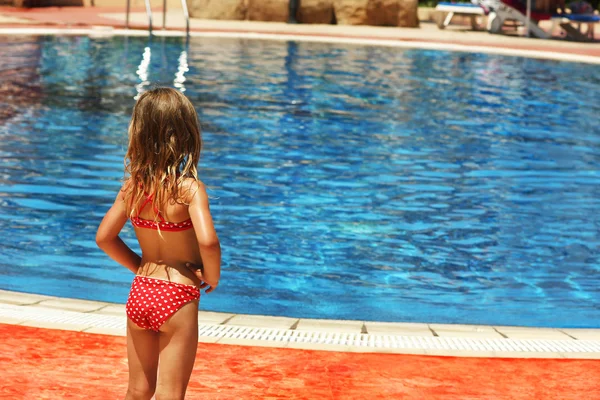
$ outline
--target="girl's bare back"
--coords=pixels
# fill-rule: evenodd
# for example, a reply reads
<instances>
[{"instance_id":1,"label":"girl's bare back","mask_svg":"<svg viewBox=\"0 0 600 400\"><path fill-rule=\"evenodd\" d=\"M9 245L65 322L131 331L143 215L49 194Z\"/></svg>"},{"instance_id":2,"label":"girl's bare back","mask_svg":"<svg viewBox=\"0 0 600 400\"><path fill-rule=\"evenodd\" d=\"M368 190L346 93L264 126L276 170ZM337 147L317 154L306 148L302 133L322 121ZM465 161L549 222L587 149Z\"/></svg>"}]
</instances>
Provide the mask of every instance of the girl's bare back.
<instances>
[{"instance_id":1,"label":"girl's bare back","mask_svg":"<svg viewBox=\"0 0 600 400\"><path fill-rule=\"evenodd\" d=\"M198 278L185 264L191 264L201 268L202 262L196 234L194 229L186 229L175 231L151 229L134 226L136 236L142 251L142 257L140 267L137 274L139 275L168 280L173 282L191 285L199 285ZM185 195L189 186L189 181L181 186L188 186L181 190L184 195L180 203L169 202L161 207L161 214L164 220L178 225L191 219L189 209L191 194ZM150 221L154 222L157 217L155 210L151 206L147 206L139 212L138 217L145 221Z\"/></svg>"}]
</instances>

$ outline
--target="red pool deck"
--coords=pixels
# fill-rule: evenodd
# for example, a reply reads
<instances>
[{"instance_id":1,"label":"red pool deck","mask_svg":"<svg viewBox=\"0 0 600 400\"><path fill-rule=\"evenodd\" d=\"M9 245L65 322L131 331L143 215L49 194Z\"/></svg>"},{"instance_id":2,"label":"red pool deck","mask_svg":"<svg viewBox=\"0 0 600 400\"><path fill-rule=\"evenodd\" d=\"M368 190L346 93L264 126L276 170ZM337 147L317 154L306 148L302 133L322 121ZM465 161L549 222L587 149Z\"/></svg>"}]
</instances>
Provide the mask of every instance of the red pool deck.
<instances>
[{"instance_id":1,"label":"red pool deck","mask_svg":"<svg viewBox=\"0 0 600 400\"><path fill-rule=\"evenodd\" d=\"M210 344L200 343L195 366L186 398L191 399L368 399L450 399L538 400L600 399L600 360L466 358L386 354L353 353ZM127 383L127 369L125 337L0 324L0 370L2 374L0 385L0 399L123 399Z\"/></svg>"}]
</instances>

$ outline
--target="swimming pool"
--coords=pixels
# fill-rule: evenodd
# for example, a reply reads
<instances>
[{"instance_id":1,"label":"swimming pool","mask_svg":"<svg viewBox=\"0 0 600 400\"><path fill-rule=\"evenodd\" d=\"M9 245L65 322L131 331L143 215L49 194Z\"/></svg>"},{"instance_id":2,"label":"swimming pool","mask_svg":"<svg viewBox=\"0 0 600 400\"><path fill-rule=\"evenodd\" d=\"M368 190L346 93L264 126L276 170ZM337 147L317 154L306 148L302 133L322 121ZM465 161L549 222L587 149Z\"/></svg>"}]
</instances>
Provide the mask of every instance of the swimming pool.
<instances>
[{"instance_id":1,"label":"swimming pool","mask_svg":"<svg viewBox=\"0 0 600 400\"><path fill-rule=\"evenodd\" d=\"M95 248L95 228L119 189L126 143L126 129L135 95L155 83L181 88L197 106L203 125L205 145L199 174L210 188L213 213L224 250L222 286L201 300L203 310L318 318L571 327L599 327L600 136L600 81L595 66L480 54L328 44L194 38L187 47L179 38L147 38L29 37L0 39L0 289L124 303L133 276ZM132 229L128 226L123 235L132 244Z\"/></svg>"}]
</instances>

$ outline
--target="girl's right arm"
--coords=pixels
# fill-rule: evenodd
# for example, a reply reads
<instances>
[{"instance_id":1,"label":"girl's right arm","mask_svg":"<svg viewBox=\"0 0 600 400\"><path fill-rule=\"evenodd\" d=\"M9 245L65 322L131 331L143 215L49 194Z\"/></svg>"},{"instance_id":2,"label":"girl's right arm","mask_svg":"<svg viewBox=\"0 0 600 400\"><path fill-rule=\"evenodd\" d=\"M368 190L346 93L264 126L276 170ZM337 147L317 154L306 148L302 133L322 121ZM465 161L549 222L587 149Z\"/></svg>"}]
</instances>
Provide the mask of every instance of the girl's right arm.
<instances>
[{"instance_id":1,"label":"girl's right arm","mask_svg":"<svg viewBox=\"0 0 600 400\"><path fill-rule=\"evenodd\" d=\"M141 262L141 257L128 247L119 236L120 231L121 231L128 219L124 202L123 189L118 194L113 205L106 214L101 223L97 231L96 240L97 245L108 255L114 260L129 269L136 274Z\"/></svg>"},{"instance_id":2,"label":"girl's right arm","mask_svg":"<svg viewBox=\"0 0 600 400\"><path fill-rule=\"evenodd\" d=\"M189 207L189 212L197 239L203 266L202 280L211 287L205 291L207 293L213 291L219 283L220 276L221 254L220 243L215 230L211 214L210 214L208 198L204 184L198 181L194 181L191 185L190 191L192 195Z\"/></svg>"}]
</instances>

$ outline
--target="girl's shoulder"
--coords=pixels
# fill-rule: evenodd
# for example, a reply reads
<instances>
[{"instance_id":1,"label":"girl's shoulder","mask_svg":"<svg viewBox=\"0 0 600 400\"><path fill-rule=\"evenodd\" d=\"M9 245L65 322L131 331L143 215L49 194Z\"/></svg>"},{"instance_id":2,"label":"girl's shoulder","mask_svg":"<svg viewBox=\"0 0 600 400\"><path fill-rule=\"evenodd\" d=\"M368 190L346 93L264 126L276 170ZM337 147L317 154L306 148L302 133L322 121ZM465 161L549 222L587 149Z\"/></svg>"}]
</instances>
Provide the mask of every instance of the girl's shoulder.
<instances>
[{"instance_id":1,"label":"girl's shoulder","mask_svg":"<svg viewBox=\"0 0 600 400\"><path fill-rule=\"evenodd\" d=\"M119 192L119 197L123 200L125 200L126 195L131 191L132 179L129 177L124 180Z\"/></svg>"},{"instance_id":2,"label":"girl's shoulder","mask_svg":"<svg viewBox=\"0 0 600 400\"><path fill-rule=\"evenodd\" d=\"M179 187L180 187L180 193L181 193L185 203L190 204L192 200L197 193L206 193L206 188L204 184L201 180L194 178L190 177L186 177L181 180Z\"/></svg>"}]
</instances>

